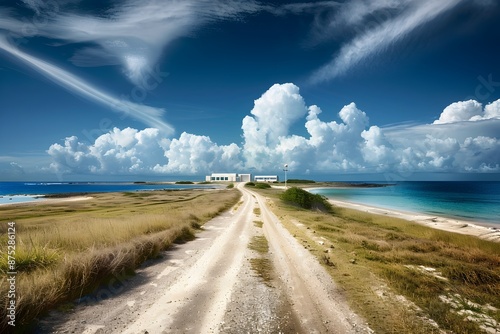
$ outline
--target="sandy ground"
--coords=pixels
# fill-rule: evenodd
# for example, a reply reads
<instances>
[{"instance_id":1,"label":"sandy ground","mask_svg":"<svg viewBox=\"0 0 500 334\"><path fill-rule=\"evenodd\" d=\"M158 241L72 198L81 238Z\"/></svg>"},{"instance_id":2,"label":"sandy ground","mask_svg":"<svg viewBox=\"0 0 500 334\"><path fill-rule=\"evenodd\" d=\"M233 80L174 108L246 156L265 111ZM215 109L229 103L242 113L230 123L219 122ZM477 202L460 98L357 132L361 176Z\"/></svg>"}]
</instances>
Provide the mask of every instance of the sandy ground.
<instances>
[{"instance_id":1,"label":"sandy ground","mask_svg":"<svg viewBox=\"0 0 500 334\"><path fill-rule=\"evenodd\" d=\"M40 333L205 333L372 333L363 320L351 311L331 278L312 255L299 244L282 226L277 218L267 207L265 198L244 188L240 183L239 188L243 193L242 202L237 209L222 215L205 224L195 240L175 247L164 253L162 259L151 261L137 270L137 274L132 277L117 277L92 295L82 297L73 310L66 312L54 311L39 324ZM275 278L270 284L265 284L250 267L249 259L259 256L247 246L252 237L259 234L267 237L270 248L269 255L274 266ZM263 228L255 226L254 220L264 221ZM254 212L254 208L260 208L260 216Z\"/></svg>"},{"instance_id":2,"label":"sandy ground","mask_svg":"<svg viewBox=\"0 0 500 334\"><path fill-rule=\"evenodd\" d=\"M500 242L500 228L479 223L475 223L468 221L464 221L448 218L417 213L380 208L367 205L348 202L335 200L329 200L329 202L336 206L349 208L370 213L382 215L386 215L403 219L421 224L429 227L452 232L476 236L482 239L493 241Z\"/></svg>"}]
</instances>

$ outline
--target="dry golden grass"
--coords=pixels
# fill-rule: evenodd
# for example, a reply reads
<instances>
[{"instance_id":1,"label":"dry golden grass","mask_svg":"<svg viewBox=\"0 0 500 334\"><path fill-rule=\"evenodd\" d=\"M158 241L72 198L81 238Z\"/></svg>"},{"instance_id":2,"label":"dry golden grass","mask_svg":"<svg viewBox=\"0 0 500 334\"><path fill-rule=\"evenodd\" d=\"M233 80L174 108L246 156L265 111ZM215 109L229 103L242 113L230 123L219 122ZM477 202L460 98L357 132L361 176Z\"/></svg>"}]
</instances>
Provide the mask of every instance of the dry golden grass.
<instances>
[{"instance_id":1,"label":"dry golden grass","mask_svg":"<svg viewBox=\"0 0 500 334\"><path fill-rule=\"evenodd\" d=\"M354 309L367 319L370 326L377 333L439 333L438 328L455 333L483 333L487 328L500 330L500 244L479 239L475 237L437 230L399 219L340 208L334 208L334 215L296 208L282 203L278 198L278 190L258 190L272 199L271 208L293 235L311 251L325 266L336 282L343 287Z\"/></svg>"},{"instance_id":2,"label":"dry golden grass","mask_svg":"<svg viewBox=\"0 0 500 334\"><path fill-rule=\"evenodd\" d=\"M107 194L96 194L92 200L50 204L0 206L1 223L0 230L6 230L7 221L16 221L16 267L17 271L16 290L17 297L16 322L17 329L30 323L33 319L49 309L83 295L104 282L113 275L132 273L135 268L147 259L154 258L174 242L184 242L194 238L194 231L205 222L237 203L241 194L236 190L192 191L165 191ZM0 240L0 280L0 305L7 305L6 263L7 233L2 233ZM6 327L6 307L1 308L0 333Z\"/></svg>"},{"instance_id":3,"label":"dry golden grass","mask_svg":"<svg viewBox=\"0 0 500 334\"><path fill-rule=\"evenodd\" d=\"M271 287L271 281L273 277L273 267L268 255L269 247L266 237L262 235L257 235L259 236L254 236L248 246L251 249L257 252L260 256L256 258L251 258L250 260L251 266L258 276L261 277L265 284Z\"/></svg>"},{"instance_id":4,"label":"dry golden grass","mask_svg":"<svg viewBox=\"0 0 500 334\"><path fill-rule=\"evenodd\" d=\"M255 220L254 222L253 220L254 226L261 228L263 227L263 221L259 221Z\"/></svg>"}]
</instances>

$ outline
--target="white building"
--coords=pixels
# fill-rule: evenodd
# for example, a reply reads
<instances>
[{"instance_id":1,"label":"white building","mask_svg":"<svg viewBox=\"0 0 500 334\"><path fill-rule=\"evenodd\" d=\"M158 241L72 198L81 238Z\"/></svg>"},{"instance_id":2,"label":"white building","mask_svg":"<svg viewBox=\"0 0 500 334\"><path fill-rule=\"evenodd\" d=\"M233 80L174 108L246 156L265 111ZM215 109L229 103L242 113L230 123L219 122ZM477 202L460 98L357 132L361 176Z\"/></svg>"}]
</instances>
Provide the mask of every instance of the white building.
<instances>
[{"instance_id":1,"label":"white building","mask_svg":"<svg viewBox=\"0 0 500 334\"><path fill-rule=\"evenodd\" d=\"M254 179L255 182L278 182L279 180L278 176L276 175L264 175L260 176L255 176Z\"/></svg>"},{"instance_id":2,"label":"white building","mask_svg":"<svg viewBox=\"0 0 500 334\"><path fill-rule=\"evenodd\" d=\"M206 181L211 182L217 181L238 182L247 182L251 181L251 174L226 173L213 173L210 175L206 176Z\"/></svg>"},{"instance_id":3,"label":"white building","mask_svg":"<svg viewBox=\"0 0 500 334\"><path fill-rule=\"evenodd\" d=\"M251 174L239 174L240 182L250 182L251 180Z\"/></svg>"}]
</instances>

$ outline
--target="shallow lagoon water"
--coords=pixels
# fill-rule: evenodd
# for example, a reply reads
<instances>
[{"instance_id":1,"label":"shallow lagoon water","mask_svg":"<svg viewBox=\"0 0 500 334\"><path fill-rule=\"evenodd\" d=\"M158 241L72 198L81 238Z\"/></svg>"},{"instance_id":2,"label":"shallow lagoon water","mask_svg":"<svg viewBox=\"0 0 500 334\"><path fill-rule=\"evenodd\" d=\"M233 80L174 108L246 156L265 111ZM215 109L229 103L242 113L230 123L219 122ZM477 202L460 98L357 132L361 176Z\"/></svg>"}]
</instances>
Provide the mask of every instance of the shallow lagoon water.
<instances>
[{"instance_id":1,"label":"shallow lagoon water","mask_svg":"<svg viewBox=\"0 0 500 334\"><path fill-rule=\"evenodd\" d=\"M366 188L360 187L328 188L314 189L310 192L321 194L329 198L390 209L422 213L459 219L500 225L500 182L452 182L399 182L395 184L382 187L372 187Z\"/></svg>"}]
</instances>

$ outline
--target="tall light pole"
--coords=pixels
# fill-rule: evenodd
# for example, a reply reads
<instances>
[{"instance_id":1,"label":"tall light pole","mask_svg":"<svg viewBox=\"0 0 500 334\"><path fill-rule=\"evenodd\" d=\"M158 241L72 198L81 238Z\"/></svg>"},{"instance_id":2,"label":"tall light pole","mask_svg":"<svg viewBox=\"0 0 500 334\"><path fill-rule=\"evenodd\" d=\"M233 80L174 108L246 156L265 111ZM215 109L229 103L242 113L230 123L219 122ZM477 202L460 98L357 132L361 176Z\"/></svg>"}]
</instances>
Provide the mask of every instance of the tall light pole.
<instances>
[{"instance_id":1,"label":"tall light pole","mask_svg":"<svg viewBox=\"0 0 500 334\"><path fill-rule=\"evenodd\" d=\"M284 167L284 169L283 169L285 173L285 191L287 188L287 178L288 164L285 164Z\"/></svg>"}]
</instances>

